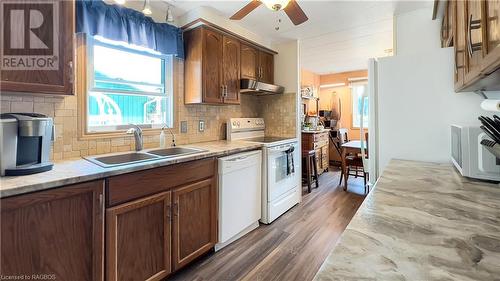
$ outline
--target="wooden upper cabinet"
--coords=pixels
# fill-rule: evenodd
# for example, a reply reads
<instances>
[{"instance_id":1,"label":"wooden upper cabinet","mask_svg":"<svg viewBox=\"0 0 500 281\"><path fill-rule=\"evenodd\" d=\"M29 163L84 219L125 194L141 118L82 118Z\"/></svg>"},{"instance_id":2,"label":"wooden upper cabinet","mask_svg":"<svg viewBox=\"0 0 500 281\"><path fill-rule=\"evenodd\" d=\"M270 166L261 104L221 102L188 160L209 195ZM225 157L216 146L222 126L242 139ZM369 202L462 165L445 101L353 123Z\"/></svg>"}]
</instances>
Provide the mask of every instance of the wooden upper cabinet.
<instances>
[{"instance_id":1,"label":"wooden upper cabinet","mask_svg":"<svg viewBox=\"0 0 500 281\"><path fill-rule=\"evenodd\" d=\"M258 79L259 65L259 51L255 48L245 44L241 44L241 78L244 78L256 80Z\"/></svg>"},{"instance_id":2,"label":"wooden upper cabinet","mask_svg":"<svg viewBox=\"0 0 500 281\"><path fill-rule=\"evenodd\" d=\"M203 29L203 55L202 59L203 67L203 101L207 103L221 103L223 96L222 81L223 75L222 71L223 51L223 35L208 29Z\"/></svg>"},{"instance_id":3,"label":"wooden upper cabinet","mask_svg":"<svg viewBox=\"0 0 500 281\"><path fill-rule=\"evenodd\" d=\"M490 72L494 70L500 65L500 4L500 0L487 0L489 1L484 1L485 9L484 8L485 14L486 38L486 52L487 54L485 58L484 66L486 69L486 73Z\"/></svg>"},{"instance_id":4,"label":"wooden upper cabinet","mask_svg":"<svg viewBox=\"0 0 500 281\"><path fill-rule=\"evenodd\" d=\"M259 55L259 65L261 70L260 71L260 78L259 80L263 82L273 84L274 82L274 58L273 54L261 51Z\"/></svg>"},{"instance_id":5,"label":"wooden upper cabinet","mask_svg":"<svg viewBox=\"0 0 500 281\"><path fill-rule=\"evenodd\" d=\"M453 45L454 34L453 25L455 14L455 6L456 2L454 1L447 1L446 6L446 8L442 22L441 31L441 43L442 47L449 47Z\"/></svg>"},{"instance_id":6,"label":"wooden upper cabinet","mask_svg":"<svg viewBox=\"0 0 500 281\"><path fill-rule=\"evenodd\" d=\"M10 70L2 69L0 77L1 87L1 91L14 92L39 93L69 95L73 95L74 65L74 40L74 1L62 1L57 1L59 13L57 28L57 32L51 30L40 34L44 38L41 40L32 36L26 45L30 45L32 40L37 39L45 44L48 49L41 49L44 53L48 51L47 56L54 60L55 70ZM24 56L41 52L39 49L25 51L27 47L12 51L12 55L17 55ZM23 2L18 8L21 10L26 11L29 4ZM33 9L40 9L39 3L35 3ZM56 41L52 41L50 34L55 37Z\"/></svg>"},{"instance_id":7,"label":"wooden upper cabinet","mask_svg":"<svg viewBox=\"0 0 500 281\"><path fill-rule=\"evenodd\" d=\"M94 281L104 280L103 266L104 242L104 202L103 193L104 185L103 181L94 181L60 188L7 198L0 200L1 212L1 255L0 276L21 276L26 275L35 280L71 280ZM47 277L32 278L37 274L46 274Z\"/></svg>"},{"instance_id":8,"label":"wooden upper cabinet","mask_svg":"<svg viewBox=\"0 0 500 281\"><path fill-rule=\"evenodd\" d=\"M186 185L173 190L173 266L174 270L181 268L213 247L217 241L217 188L215 182L215 178L211 178Z\"/></svg>"},{"instance_id":9,"label":"wooden upper cabinet","mask_svg":"<svg viewBox=\"0 0 500 281\"><path fill-rule=\"evenodd\" d=\"M262 51L250 46L242 44L241 53L241 78L244 78L256 80L272 84L274 83L274 55L270 53Z\"/></svg>"},{"instance_id":10,"label":"wooden upper cabinet","mask_svg":"<svg viewBox=\"0 0 500 281\"><path fill-rule=\"evenodd\" d=\"M239 97L240 85L240 41L232 37L227 36L223 36L223 48L222 73L223 79L222 84L224 88L225 93L223 96L225 104L226 103L240 104L240 101Z\"/></svg>"},{"instance_id":11,"label":"wooden upper cabinet","mask_svg":"<svg viewBox=\"0 0 500 281\"><path fill-rule=\"evenodd\" d=\"M106 240L107 248L107 281L130 280L163 280L171 271L171 221L170 217L171 211L171 192L168 191L120 205L107 210L107 236Z\"/></svg>"},{"instance_id":12,"label":"wooden upper cabinet","mask_svg":"<svg viewBox=\"0 0 500 281\"><path fill-rule=\"evenodd\" d=\"M466 49L465 26L465 1L455 1L454 10L454 19L453 23L454 31L454 68L455 72L454 76L455 84L455 89L457 90L463 86L464 82L465 69L466 61L466 55L467 51Z\"/></svg>"},{"instance_id":13,"label":"wooden upper cabinet","mask_svg":"<svg viewBox=\"0 0 500 281\"><path fill-rule=\"evenodd\" d=\"M186 53L185 64L185 104L239 104L240 48L239 41L234 38L225 35L213 29L202 26L185 32L184 37Z\"/></svg>"},{"instance_id":14,"label":"wooden upper cabinet","mask_svg":"<svg viewBox=\"0 0 500 281\"><path fill-rule=\"evenodd\" d=\"M485 49L484 45L483 30L484 26L483 24L482 1L472 0L465 1L466 6L465 29L467 57L467 63L465 73L465 83L470 82L480 79L481 67L483 55Z\"/></svg>"}]
</instances>

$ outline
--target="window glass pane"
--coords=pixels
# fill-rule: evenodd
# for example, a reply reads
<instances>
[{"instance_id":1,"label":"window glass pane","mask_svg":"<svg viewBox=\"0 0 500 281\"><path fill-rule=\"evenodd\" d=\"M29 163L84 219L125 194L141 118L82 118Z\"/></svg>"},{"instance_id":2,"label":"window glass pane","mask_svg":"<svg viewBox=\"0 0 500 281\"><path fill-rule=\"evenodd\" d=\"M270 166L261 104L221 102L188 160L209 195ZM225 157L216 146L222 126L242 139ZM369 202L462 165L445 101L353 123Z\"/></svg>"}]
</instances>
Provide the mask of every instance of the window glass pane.
<instances>
[{"instance_id":1,"label":"window glass pane","mask_svg":"<svg viewBox=\"0 0 500 281\"><path fill-rule=\"evenodd\" d=\"M137 89L138 85L132 85L136 83L157 86L152 88L154 93L164 89L162 87L163 81L163 65L164 61L162 58L140 54L128 51L100 45L94 45L93 59L94 67L94 75L95 87L104 88L132 91L142 90Z\"/></svg>"},{"instance_id":2,"label":"window glass pane","mask_svg":"<svg viewBox=\"0 0 500 281\"><path fill-rule=\"evenodd\" d=\"M136 124L146 128L156 128L166 125L171 127L173 122L172 69L172 57L159 54L143 48L139 48L122 42L107 41L97 40L89 40L89 57L91 69L89 75L90 87L87 94L87 132L100 132L124 130L131 124Z\"/></svg>"},{"instance_id":3,"label":"window glass pane","mask_svg":"<svg viewBox=\"0 0 500 281\"><path fill-rule=\"evenodd\" d=\"M170 106L170 99L166 97L147 96L137 95L90 92L88 102L88 125L89 131L108 131L119 125L138 124L170 124L170 119L171 113L168 109Z\"/></svg>"},{"instance_id":4,"label":"window glass pane","mask_svg":"<svg viewBox=\"0 0 500 281\"><path fill-rule=\"evenodd\" d=\"M362 100L368 85L364 84L355 85L357 84L353 85L351 90L352 92L352 105L353 127L358 128L360 127L361 118L361 114L363 114L363 127L368 129L369 119L368 121L369 116L368 111L369 113L369 109L368 96L364 97L364 108L363 108Z\"/></svg>"}]
</instances>

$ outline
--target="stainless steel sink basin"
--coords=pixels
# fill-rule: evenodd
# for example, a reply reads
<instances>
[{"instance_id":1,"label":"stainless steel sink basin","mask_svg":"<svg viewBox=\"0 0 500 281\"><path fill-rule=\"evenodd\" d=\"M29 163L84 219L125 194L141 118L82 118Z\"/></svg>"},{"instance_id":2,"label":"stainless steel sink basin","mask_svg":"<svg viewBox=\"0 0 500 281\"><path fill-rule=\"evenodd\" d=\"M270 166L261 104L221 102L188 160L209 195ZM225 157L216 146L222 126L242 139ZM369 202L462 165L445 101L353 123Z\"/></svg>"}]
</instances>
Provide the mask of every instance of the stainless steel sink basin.
<instances>
[{"instance_id":1,"label":"stainless steel sink basin","mask_svg":"<svg viewBox=\"0 0 500 281\"><path fill-rule=\"evenodd\" d=\"M176 147L169 147L171 148L155 149L138 152L133 152L110 155L99 156L89 157L84 157L89 161L98 165L106 168L137 163L142 162L154 160L165 159L170 159L176 157L180 157L185 155L197 153L207 151L205 150L196 148Z\"/></svg>"},{"instance_id":2,"label":"stainless steel sink basin","mask_svg":"<svg viewBox=\"0 0 500 281\"><path fill-rule=\"evenodd\" d=\"M205 151L205 150L200 149L196 148L174 147L170 147L170 148L159 149L155 149L147 151L147 153L163 157L169 157L167 158L180 156L197 153Z\"/></svg>"},{"instance_id":3,"label":"stainless steel sink basin","mask_svg":"<svg viewBox=\"0 0 500 281\"><path fill-rule=\"evenodd\" d=\"M162 159L155 155L150 154L141 152L130 152L132 153L127 153L108 156L92 157L86 157L86 159L100 166L105 167L112 167L122 165L130 164L147 161L158 159Z\"/></svg>"}]
</instances>

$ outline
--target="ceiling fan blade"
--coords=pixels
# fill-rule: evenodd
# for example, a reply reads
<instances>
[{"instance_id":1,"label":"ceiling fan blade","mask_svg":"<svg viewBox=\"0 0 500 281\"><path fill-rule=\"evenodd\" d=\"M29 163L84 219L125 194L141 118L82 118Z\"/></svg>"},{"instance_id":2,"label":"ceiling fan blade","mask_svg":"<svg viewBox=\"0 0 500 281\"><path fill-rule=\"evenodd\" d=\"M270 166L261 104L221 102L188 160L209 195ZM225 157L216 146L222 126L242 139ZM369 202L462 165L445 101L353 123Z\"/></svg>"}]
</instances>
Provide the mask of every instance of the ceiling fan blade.
<instances>
[{"instance_id":1,"label":"ceiling fan blade","mask_svg":"<svg viewBox=\"0 0 500 281\"><path fill-rule=\"evenodd\" d=\"M258 0L252 0L252 1L237 12L232 16L231 15L230 19L235 20L239 20L246 16L247 15L255 9L262 4L262 2Z\"/></svg>"},{"instance_id":2,"label":"ceiling fan blade","mask_svg":"<svg viewBox=\"0 0 500 281\"><path fill-rule=\"evenodd\" d=\"M304 12L295 0L291 0L288 5L284 8L284 10L287 15L293 23L295 25L299 25L304 22L308 20L308 18Z\"/></svg>"}]
</instances>

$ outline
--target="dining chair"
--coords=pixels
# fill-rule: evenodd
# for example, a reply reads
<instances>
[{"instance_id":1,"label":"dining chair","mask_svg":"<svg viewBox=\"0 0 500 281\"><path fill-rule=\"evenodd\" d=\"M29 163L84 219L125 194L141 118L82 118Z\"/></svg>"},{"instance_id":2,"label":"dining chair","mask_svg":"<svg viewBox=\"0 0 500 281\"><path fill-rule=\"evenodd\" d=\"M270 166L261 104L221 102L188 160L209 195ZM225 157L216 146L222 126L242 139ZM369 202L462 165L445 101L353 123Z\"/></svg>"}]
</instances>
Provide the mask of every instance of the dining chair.
<instances>
[{"instance_id":1,"label":"dining chair","mask_svg":"<svg viewBox=\"0 0 500 281\"><path fill-rule=\"evenodd\" d=\"M341 144L347 143L349 141L348 136L348 129L344 128L341 128L337 131L339 131L339 135L340 143Z\"/></svg>"},{"instance_id":2,"label":"dining chair","mask_svg":"<svg viewBox=\"0 0 500 281\"><path fill-rule=\"evenodd\" d=\"M369 159L368 158L368 133L365 133L365 139L364 141L366 145L364 151L361 155L353 155L351 154L346 156L345 161L347 169L345 176L342 169L339 185L341 185L344 176L348 177L353 175L355 178L359 177L363 177L364 181L364 191L366 195L368 186L367 182L369 178L368 167L364 164L369 161L363 161L362 154L366 155L365 156L365 160Z\"/></svg>"}]
</instances>

